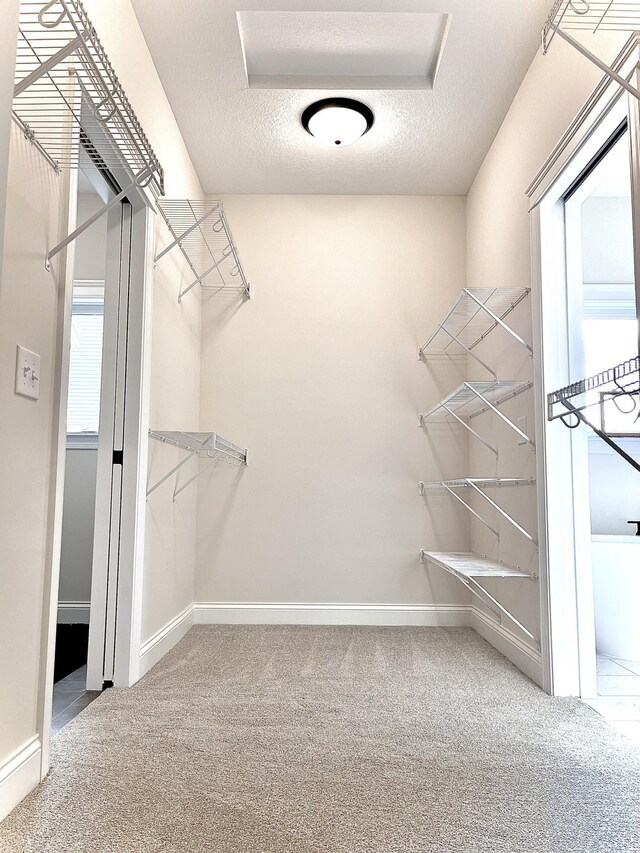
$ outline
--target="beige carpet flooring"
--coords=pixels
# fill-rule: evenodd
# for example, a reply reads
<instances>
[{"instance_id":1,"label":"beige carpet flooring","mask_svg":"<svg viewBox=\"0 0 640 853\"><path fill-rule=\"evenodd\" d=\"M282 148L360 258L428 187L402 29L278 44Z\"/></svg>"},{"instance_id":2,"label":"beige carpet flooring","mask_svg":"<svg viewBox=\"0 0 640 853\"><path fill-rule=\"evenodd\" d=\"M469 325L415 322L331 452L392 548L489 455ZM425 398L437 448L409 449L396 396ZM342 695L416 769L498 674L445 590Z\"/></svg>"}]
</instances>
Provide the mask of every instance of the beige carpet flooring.
<instances>
[{"instance_id":1,"label":"beige carpet flooring","mask_svg":"<svg viewBox=\"0 0 640 853\"><path fill-rule=\"evenodd\" d=\"M306 853L588 853L632 853L640 850L640 751L582 702L548 698L472 631L464 629L227 626L197 628L132 690L107 691L54 738L49 779L0 825L0 850L4 853Z\"/></svg>"}]
</instances>

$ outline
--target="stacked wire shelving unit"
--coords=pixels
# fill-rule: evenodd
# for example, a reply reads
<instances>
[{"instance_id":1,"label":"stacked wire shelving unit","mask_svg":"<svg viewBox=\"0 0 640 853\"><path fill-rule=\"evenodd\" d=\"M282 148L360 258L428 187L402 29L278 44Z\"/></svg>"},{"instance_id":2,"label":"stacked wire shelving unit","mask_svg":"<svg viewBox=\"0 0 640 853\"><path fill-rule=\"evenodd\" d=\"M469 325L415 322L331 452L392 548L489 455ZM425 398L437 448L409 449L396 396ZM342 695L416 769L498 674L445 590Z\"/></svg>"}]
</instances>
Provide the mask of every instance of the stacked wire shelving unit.
<instances>
[{"instance_id":1,"label":"stacked wire shelving unit","mask_svg":"<svg viewBox=\"0 0 640 853\"><path fill-rule=\"evenodd\" d=\"M500 328L532 357L532 347L508 322L509 315L530 293L530 288L465 288L458 296L432 334L418 352L419 359L436 366L444 359L462 356L473 361L493 377L487 381L465 381L428 410L418 414L419 425L427 429L437 423L447 423L463 427L499 459L499 450L469 423L489 411L514 432L519 444L527 445L535 452L535 441L516 423L501 410L502 405L532 388L532 381L500 380L495 366L489 363L475 350L495 329ZM452 575L501 618L506 617L514 624L539 648L539 640L481 582L487 578L535 582L537 576L488 557L470 552L446 552L421 549L420 562L433 564ZM493 476L489 477L467 477L419 483L419 492L424 498L439 493L452 497L500 541L500 529L490 523L471 503L468 494L478 497L533 545L537 545L536 537L499 503L494 494L503 490L535 486L534 478Z\"/></svg>"},{"instance_id":2,"label":"stacked wire shelving unit","mask_svg":"<svg viewBox=\"0 0 640 853\"><path fill-rule=\"evenodd\" d=\"M171 242L155 256L156 264L178 246L193 275L193 279L180 288L178 298L179 304L186 294L199 284L205 290L239 295L251 299L251 287L246 278L227 218L221 201L202 201L190 199L165 199L158 202L158 207L164 219L172 238Z\"/></svg>"},{"instance_id":3,"label":"stacked wire shelving unit","mask_svg":"<svg viewBox=\"0 0 640 853\"><path fill-rule=\"evenodd\" d=\"M184 455L178 463L147 489L147 498L192 459L196 456L199 460L208 461L208 465L202 466L184 483L174 488L174 502L178 495L196 480L209 468L218 461L223 461L231 465L238 466L248 464L248 450L237 445L214 432L197 432L149 430L149 437L184 451Z\"/></svg>"}]
</instances>

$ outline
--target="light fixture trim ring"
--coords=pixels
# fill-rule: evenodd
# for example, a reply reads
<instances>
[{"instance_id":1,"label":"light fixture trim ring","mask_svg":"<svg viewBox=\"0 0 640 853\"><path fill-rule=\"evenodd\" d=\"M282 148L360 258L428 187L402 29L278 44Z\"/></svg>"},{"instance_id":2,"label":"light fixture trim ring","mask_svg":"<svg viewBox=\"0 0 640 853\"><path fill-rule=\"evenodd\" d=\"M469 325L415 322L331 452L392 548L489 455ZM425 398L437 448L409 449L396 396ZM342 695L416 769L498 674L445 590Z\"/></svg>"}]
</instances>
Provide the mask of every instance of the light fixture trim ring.
<instances>
[{"instance_id":1,"label":"light fixture trim ring","mask_svg":"<svg viewBox=\"0 0 640 853\"><path fill-rule=\"evenodd\" d=\"M306 107L301 116L301 122L305 130L312 136L316 138L310 129L309 124L313 117L322 111L329 108L338 108L349 109L359 114L365 119L366 127L360 138L366 134L371 128L375 121L374 114L370 107L363 103L354 99L339 97L329 97L315 102Z\"/></svg>"}]
</instances>

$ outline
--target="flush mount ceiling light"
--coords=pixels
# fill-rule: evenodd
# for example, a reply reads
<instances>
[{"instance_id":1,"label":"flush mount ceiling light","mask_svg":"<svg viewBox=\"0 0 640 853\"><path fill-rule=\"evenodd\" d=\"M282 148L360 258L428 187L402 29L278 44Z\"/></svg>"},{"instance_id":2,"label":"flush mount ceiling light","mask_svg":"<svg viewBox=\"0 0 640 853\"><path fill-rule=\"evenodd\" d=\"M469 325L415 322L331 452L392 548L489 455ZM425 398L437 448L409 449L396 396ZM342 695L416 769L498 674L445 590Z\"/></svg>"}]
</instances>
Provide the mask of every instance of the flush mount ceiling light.
<instances>
[{"instance_id":1,"label":"flush mount ceiling light","mask_svg":"<svg viewBox=\"0 0 640 853\"><path fill-rule=\"evenodd\" d=\"M368 132L374 122L374 115L370 108L358 101L352 99L335 97L321 100L308 106L303 113L301 119L303 127L315 138L326 145L343 147L351 144Z\"/></svg>"}]
</instances>

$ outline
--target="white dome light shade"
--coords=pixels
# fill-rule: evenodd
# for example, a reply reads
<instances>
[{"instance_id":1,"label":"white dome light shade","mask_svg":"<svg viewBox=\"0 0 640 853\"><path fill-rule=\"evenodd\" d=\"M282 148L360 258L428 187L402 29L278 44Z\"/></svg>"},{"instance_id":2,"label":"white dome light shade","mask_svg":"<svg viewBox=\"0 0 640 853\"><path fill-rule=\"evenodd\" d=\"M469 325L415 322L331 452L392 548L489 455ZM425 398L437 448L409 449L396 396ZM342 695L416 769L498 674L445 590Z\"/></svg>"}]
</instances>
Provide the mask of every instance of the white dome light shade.
<instances>
[{"instance_id":1,"label":"white dome light shade","mask_svg":"<svg viewBox=\"0 0 640 853\"><path fill-rule=\"evenodd\" d=\"M317 102L307 107L302 116L302 123L306 130L323 144L333 147L344 147L355 142L369 130L374 121L374 116L370 109L360 102L344 98L334 98Z\"/></svg>"}]
</instances>

